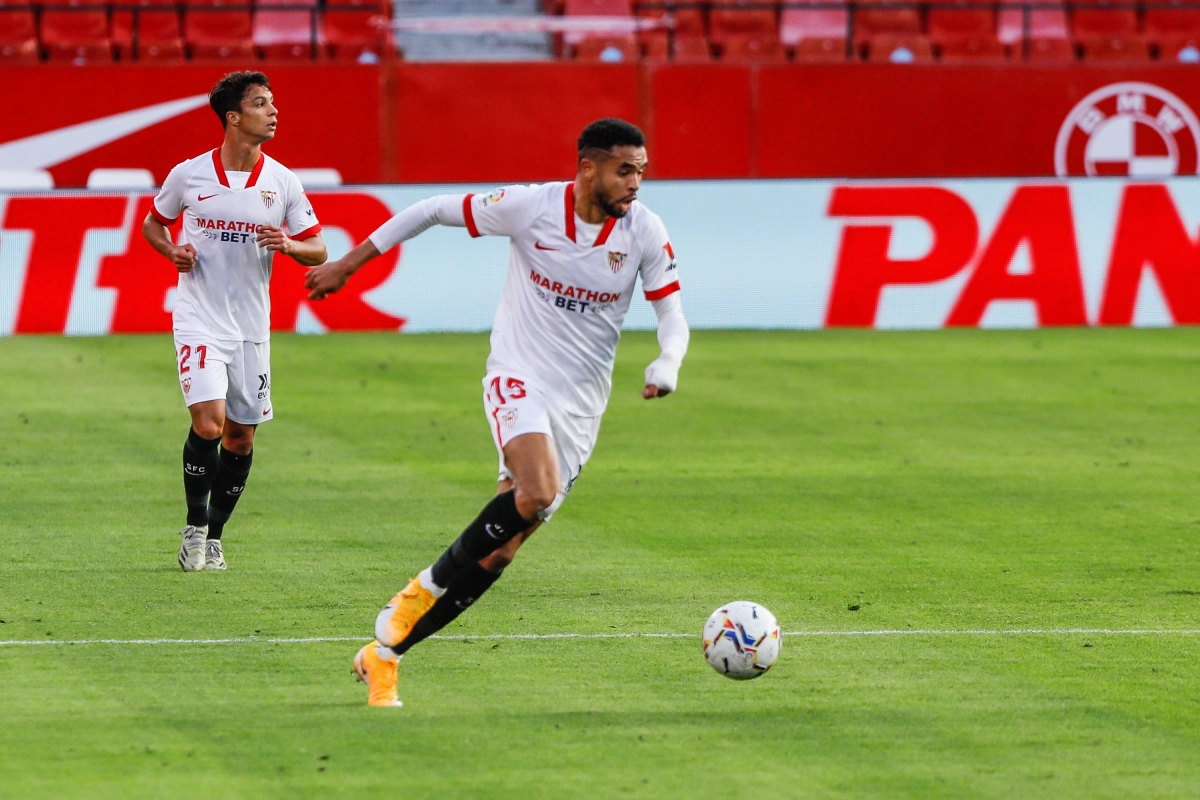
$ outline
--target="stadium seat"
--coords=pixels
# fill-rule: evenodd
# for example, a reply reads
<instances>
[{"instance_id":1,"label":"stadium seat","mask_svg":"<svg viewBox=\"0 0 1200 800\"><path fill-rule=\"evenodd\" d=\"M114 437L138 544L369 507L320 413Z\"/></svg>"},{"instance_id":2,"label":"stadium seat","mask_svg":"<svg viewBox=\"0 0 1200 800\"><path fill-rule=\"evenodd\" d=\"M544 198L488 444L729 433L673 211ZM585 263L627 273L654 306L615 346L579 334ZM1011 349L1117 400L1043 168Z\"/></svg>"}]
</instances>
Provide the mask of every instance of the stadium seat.
<instances>
[{"instance_id":1,"label":"stadium seat","mask_svg":"<svg viewBox=\"0 0 1200 800\"><path fill-rule=\"evenodd\" d=\"M343 7L326 9L324 16L324 33L328 53L335 61L366 63L376 63L387 48L395 53L394 41L381 25L386 24L386 18L381 14L375 14Z\"/></svg>"},{"instance_id":2,"label":"stadium seat","mask_svg":"<svg viewBox=\"0 0 1200 800\"><path fill-rule=\"evenodd\" d=\"M727 36L721 46L721 56L723 60L732 61L755 61L759 62L776 61L787 61L787 50L777 36L773 35L769 37L757 36Z\"/></svg>"},{"instance_id":3,"label":"stadium seat","mask_svg":"<svg viewBox=\"0 0 1200 800\"><path fill-rule=\"evenodd\" d=\"M712 56L708 40L701 36L676 36L673 43L672 59L678 62L701 62L711 60Z\"/></svg>"},{"instance_id":4,"label":"stadium seat","mask_svg":"<svg viewBox=\"0 0 1200 800\"><path fill-rule=\"evenodd\" d=\"M1174 37L1161 37L1158 43L1159 53L1159 60L1164 61L1191 64L1200 63L1200 36L1176 36Z\"/></svg>"},{"instance_id":5,"label":"stadium seat","mask_svg":"<svg viewBox=\"0 0 1200 800\"><path fill-rule=\"evenodd\" d=\"M916 63L927 63L933 60L932 48L928 38L918 34L905 35L879 34L868 39L865 44L865 51L867 60L874 63L893 63L897 64Z\"/></svg>"},{"instance_id":6,"label":"stadium seat","mask_svg":"<svg viewBox=\"0 0 1200 800\"><path fill-rule=\"evenodd\" d=\"M703 12L700 8L680 9L674 11L674 39L704 39L706 31ZM650 29L640 33L639 38L644 56L653 60L663 60L671 57L671 36L666 29ZM666 16L667 12L665 8L644 8L635 2L634 14L641 19L660 19ZM704 42L705 58L707 58L707 43ZM684 51L689 48L685 44Z\"/></svg>"},{"instance_id":7,"label":"stadium seat","mask_svg":"<svg viewBox=\"0 0 1200 800\"><path fill-rule=\"evenodd\" d=\"M28 62L36 62L39 56L33 12L29 10L12 10L0 9L0 63Z\"/></svg>"},{"instance_id":8,"label":"stadium seat","mask_svg":"<svg viewBox=\"0 0 1200 800\"><path fill-rule=\"evenodd\" d=\"M1128 5L1116 7L1105 0L1078 0L1071 12L1071 21L1072 33L1077 40L1094 39L1111 34L1135 34L1138 29L1136 10Z\"/></svg>"},{"instance_id":9,"label":"stadium seat","mask_svg":"<svg viewBox=\"0 0 1200 800\"><path fill-rule=\"evenodd\" d=\"M1005 59L1007 52L996 36L996 19L993 10L976 6L953 3L937 3L930 6L928 14L928 29L929 35L943 62L950 63Z\"/></svg>"},{"instance_id":10,"label":"stadium seat","mask_svg":"<svg viewBox=\"0 0 1200 800\"><path fill-rule=\"evenodd\" d=\"M108 10L101 4L102 0L74 0L68 4L74 8L43 9L40 22L42 44L49 60L65 60L80 64L93 61L111 61L113 53Z\"/></svg>"},{"instance_id":11,"label":"stadium seat","mask_svg":"<svg viewBox=\"0 0 1200 800\"><path fill-rule=\"evenodd\" d=\"M893 7L891 0L867 0L858 6L853 22L856 40L861 42L882 34L889 34L894 36L920 34L922 30L920 12L916 7L899 8Z\"/></svg>"},{"instance_id":12,"label":"stadium seat","mask_svg":"<svg viewBox=\"0 0 1200 800\"><path fill-rule=\"evenodd\" d=\"M258 0L253 20L252 41L263 57L270 59L309 60L323 56L325 52L324 26L316 8L317 0ZM285 10L272 9L271 6L309 6L311 11L293 9Z\"/></svg>"},{"instance_id":13,"label":"stadium seat","mask_svg":"<svg viewBox=\"0 0 1200 800\"><path fill-rule=\"evenodd\" d=\"M1047 62L1072 61L1075 57L1075 52L1070 40L1065 12L1062 7L1054 8L1034 8L1029 11L1029 40L1028 57L1030 61ZM1022 60L1025 56L1024 38L1025 32L1025 9L1015 6L1016 0L1012 0L1000 8L997 24L997 37L1001 44L1010 46L1014 60Z\"/></svg>"},{"instance_id":14,"label":"stadium seat","mask_svg":"<svg viewBox=\"0 0 1200 800\"><path fill-rule=\"evenodd\" d=\"M1149 59L1149 50L1144 40L1136 34L1114 34L1093 36L1079 40L1085 60L1092 61L1143 61Z\"/></svg>"},{"instance_id":15,"label":"stadium seat","mask_svg":"<svg viewBox=\"0 0 1200 800\"><path fill-rule=\"evenodd\" d=\"M588 37L574 46L574 56L577 60L596 62L615 63L637 61L639 54L639 48L635 37L631 34L623 37Z\"/></svg>"},{"instance_id":16,"label":"stadium seat","mask_svg":"<svg viewBox=\"0 0 1200 800\"><path fill-rule=\"evenodd\" d=\"M184 55L178 11L175 6L175 0L139 0L134 4L139 6L136 13L129 9L118 9L113 11L112 22L112 40L124 60L178 61L183 59Z\"/></svg>"},{"instance_id":17,"label":"stadium seat","mask_svg":"<svg viewBox=\"0 0 1200 800\"><path fill-rule=\"evenodd\" d=\"M1147 41L1162 46L1169 42L1173 45L1194 37L1200 37L1200 6L1192 5L1188 7L1146 7L1143 22L1144 37ZM1163 46L1164 53L1167 48Z\"/></svg>"},{"instance_id":18,"label":"stadium seat","mask_svg":"<svg viewBox=\"0 0 1200 800\"><path fill-rule=\"evenodd\" d=\"M738 40L734 47L742 51L753 49L769 52L774 48L768 41L778 41L779 31L779 20L776 8L764 8L763 5L778 5L768 2L755 4L748 8L744 8L739 0L714 0L710 8L709 17L709 37L712 42L723 50L729 41ZM758 45L749 45L750 40L761 40Z\"/></svg>"},{"instance_id":19,"label":"stadium seat","mask_svg":"<svg viewBox=\"0 0 1200 800\"><path fill-rule=\"evenodd\" d=\"M848 12L844 9L820 9L784 8L781 13L780 28L780 39L784 45L794 48L794 60L798 62L823 62L842 61L846 59L846 39L848 32Z\"/></svg>"},{"instance_id":20,"label":"stadium seat","mask_svg":"<svg viewBox=\"0 0 1200 800\"><path fill-rule=\"evenodd\" d=\"M226 58L249 59L254 58L254 49L251 39L252 31L250 11L210 10L198 7L200 3L196 3L185 11L185 33L188 46L194 58ZM213 3L214 9L219 7Z\"/></svg>"}]
</instances>

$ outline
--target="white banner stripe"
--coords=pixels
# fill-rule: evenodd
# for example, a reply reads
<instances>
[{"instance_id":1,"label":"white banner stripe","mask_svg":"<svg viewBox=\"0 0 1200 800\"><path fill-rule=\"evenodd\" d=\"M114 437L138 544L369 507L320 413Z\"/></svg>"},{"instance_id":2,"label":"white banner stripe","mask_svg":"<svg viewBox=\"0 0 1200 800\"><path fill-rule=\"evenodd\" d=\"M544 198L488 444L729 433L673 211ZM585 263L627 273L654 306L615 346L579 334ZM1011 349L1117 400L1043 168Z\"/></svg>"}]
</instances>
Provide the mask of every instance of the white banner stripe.
<instances>
[{"instance_id":1,"label":"white banner stripe","mask_svg":"<svg viewBox=\"0 0 1200 800\"><path fill-rule=\"evenodd\" d=\"M1094 628L1047 628L1043 629L976 629L954 630L926 629L797 631L785 632L786 637L891 636L1021 636L1088 635L1186 636L1200 635L1200 629L1116 629ZM122 645L207 645L230 644L293 644L335 642L366 642L366 636L350 637L240 637L201 639L95 639L73 640L22 640L0 641L0 646L88 645L99 644ZM656 638L699 638L698 635L682 633L582 633L435 635L429 638L447 641Z\"/></svg>"}]
</instances>

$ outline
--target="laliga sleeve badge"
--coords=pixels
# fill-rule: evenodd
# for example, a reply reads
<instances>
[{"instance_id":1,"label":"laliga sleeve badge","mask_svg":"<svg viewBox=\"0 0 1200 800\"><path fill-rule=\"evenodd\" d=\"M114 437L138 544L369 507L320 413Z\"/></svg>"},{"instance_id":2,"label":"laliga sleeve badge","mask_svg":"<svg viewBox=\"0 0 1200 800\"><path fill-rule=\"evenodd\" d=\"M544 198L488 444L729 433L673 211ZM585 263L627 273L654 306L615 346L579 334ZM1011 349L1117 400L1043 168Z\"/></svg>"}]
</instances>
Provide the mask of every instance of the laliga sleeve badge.
<instances>
[{"instance_id":1,"label":"laliga sleeve badge","mask_svg":"<svg viewBox=\"0 0 1200 800\"><path fill-rule=\"evenodd\" d=\"M485 207L500 202L504 197L507 191L503 188L498 188L482 198L482 205Z\"/></svg>"},{"instance_id":2,"label":"laliga sleeve badge","mask_svg":"<svg viewBox=\"0 0 1200 800\"><path fill-rule=\"evenodd\" d=\"M1177 175L1200 174L1200 123L1191 108L1177 96L1153 84L1137 82L1123 82L1108 85L1089 94L1073 108L1060 128L1055 145L1055 171L1059 177L1082 176L1161 177Z\"/></svg>"}]
</instances>

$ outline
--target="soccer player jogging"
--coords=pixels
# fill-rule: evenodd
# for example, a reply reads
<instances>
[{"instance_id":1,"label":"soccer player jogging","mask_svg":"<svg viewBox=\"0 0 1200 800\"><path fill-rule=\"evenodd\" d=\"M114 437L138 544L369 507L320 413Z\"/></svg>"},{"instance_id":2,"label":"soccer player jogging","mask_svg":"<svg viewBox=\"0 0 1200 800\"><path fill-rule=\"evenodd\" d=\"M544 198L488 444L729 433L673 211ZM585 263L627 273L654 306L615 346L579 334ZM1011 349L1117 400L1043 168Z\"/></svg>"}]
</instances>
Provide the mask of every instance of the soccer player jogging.
<instances>
[{"instance_id":1,"label":"soccer player jogging","mask_svg":"<svg viewBox=\"0 0 1200 800\"><path fill-rule=\"evenodd\" d=\"M377 255L437 224L467 228L471 236L496 235L511 239L510 259L502 299L495 318L483 391L484 411L499 454L498 492L437 561L409 582L376 617L375 641L363 647L354 658L354 673L368 685L368 705L397 707L397 665L405 651L454 620L495 582L523 542L559 508L593 450L611 388L611 376L620 332L639 274L646 297L655 305L661 354L646 370L645 399L661 397L673 392L690 334L681 307L674 254L661 219L635 200L646 164L645 138L635 125L607 118L588 125L578 140L578 171L574 182L508 186L484 195L443 195L426 199L400 212L342 259L310 271L306 282L315 301L341 288L355 271Z\"/></svg>"},{"instance_id":2,"label":"soccer player jogging","mask_svg":"<svg viewBox=\"0 0 1200 800\"><path fill-rule=\"evenodd\" d=\"M172 168L143 223L143 235L180 273L173 315L175 366L192 424L182 453L187 516L177 560L184 571L227 569L221 540L223 529L246 485L253 458L253 442L257 425L272 418L269 328L270 318L269 282L274 254L280 251L305 266L321 265L327 258L321 228L295 174L261 152L261 145L276 135L277 111L267 76L256 71L227 74L210 92L210 104L225 129L223 145ZM182 214L184 219L179 244L172 243L168 230Z\"/></svg>"}]
</instances>

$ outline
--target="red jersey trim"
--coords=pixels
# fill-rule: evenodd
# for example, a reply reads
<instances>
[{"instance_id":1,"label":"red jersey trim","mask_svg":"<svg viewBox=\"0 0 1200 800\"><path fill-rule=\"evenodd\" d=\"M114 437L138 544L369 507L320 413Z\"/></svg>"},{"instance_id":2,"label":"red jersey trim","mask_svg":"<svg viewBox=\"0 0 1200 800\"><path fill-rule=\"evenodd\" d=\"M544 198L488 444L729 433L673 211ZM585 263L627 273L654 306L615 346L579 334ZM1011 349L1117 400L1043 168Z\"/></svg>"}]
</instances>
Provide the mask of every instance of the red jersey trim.
<instances>
[{"instance_id":1,"label":"red jersey trim","mask_svg":"<svg viewBox=\"0 0 1200 800\"><path fill-rule=\"evenodd\" d=\"M665 297L676 292L680 291L680 285L678 280L656 290L645 292L645 298L649 301L654 301Z\"/></svg>"},{"instance_id":2,"label":"red jersey trim","mask_svg":"<svg viewBox=\"0 0 1200 800\"><path fill-rule=\"evenodd\" d=\"M220 184L226 188L230 187L220 156L220 148L212 150L212 158L217 178Z\"/></svg>"},{"instance_id":3,"label":"red jersey trim","mask_svg":"<svg viewBox=\"0 0 1200 800\"><path fill-rule=\"evenodd\" d=\"M473 211L471 201L474 195L470 193L465 196L463 203L463 213L465 222L469 233L472 238L477 238L481 236L473 216Z\"/></svg>"},{"instance_id":4,"label":"red jersey trim","mask_svg":"<svg viewBox=\"0 0 1200 800\"><path fill-rule=\"evenodd\" d=\"M669 240L663 247L672 261L675 260L675 255L672 247Z\"/></svg>"},{"instance_id":5,"label":"red jersey trim","mask_svg":"<svg viewBox=\"0 0 1200 800\"><path fill-rule=\"evenodd\" d=\"M178 217L172 219L165 216L158 210L153 202L151 203L150 214L159 222L165 226L169 227L175 223L178 219Z\"/></svg>"},{"instance_id":6,"label":"red jersey trim","mask_svg":"<svg viewBox=\"0 0 1200 800\"><path fill-rule=\"evenodd\" d=\"M595 241L592 247L598 247L605 244L616 224L617 219L613 217L609 217L606 221Z\"/></svg>"},{"instance_id":7,"label":"red jersey trim","mask_svg":"<svg viewBox=\"0 0 1200 800\"><path fill-rule=\"evenodd\" d=\"M245 188L250 188L255 185L263 169L265 161L265 156L260 150L260 156L251 172L247 182Z\"/></svg>"},{"instance_id":8,"label":"red jersey trim","mask_svg":"<svg viewBox=\"0 0 1200 800\"><path fill-rule=\"evenodd\" d=\"M576 242L575 210L574 212L573 182L569 182L566 187L565 198L565 230L566 236L571 242Z\"/></svg>"},{"instance_id":9,"label":"red jersey trim","mask_svg":"<svg viewBox=\"0 0 1200 800\"><path fill-rule=\"evenodd\" d=\"M303 241L311 238L317 235L321 232L321 225L318 223L290 237L294 240L299 241Z\"/></svg>"}]
</instances>

